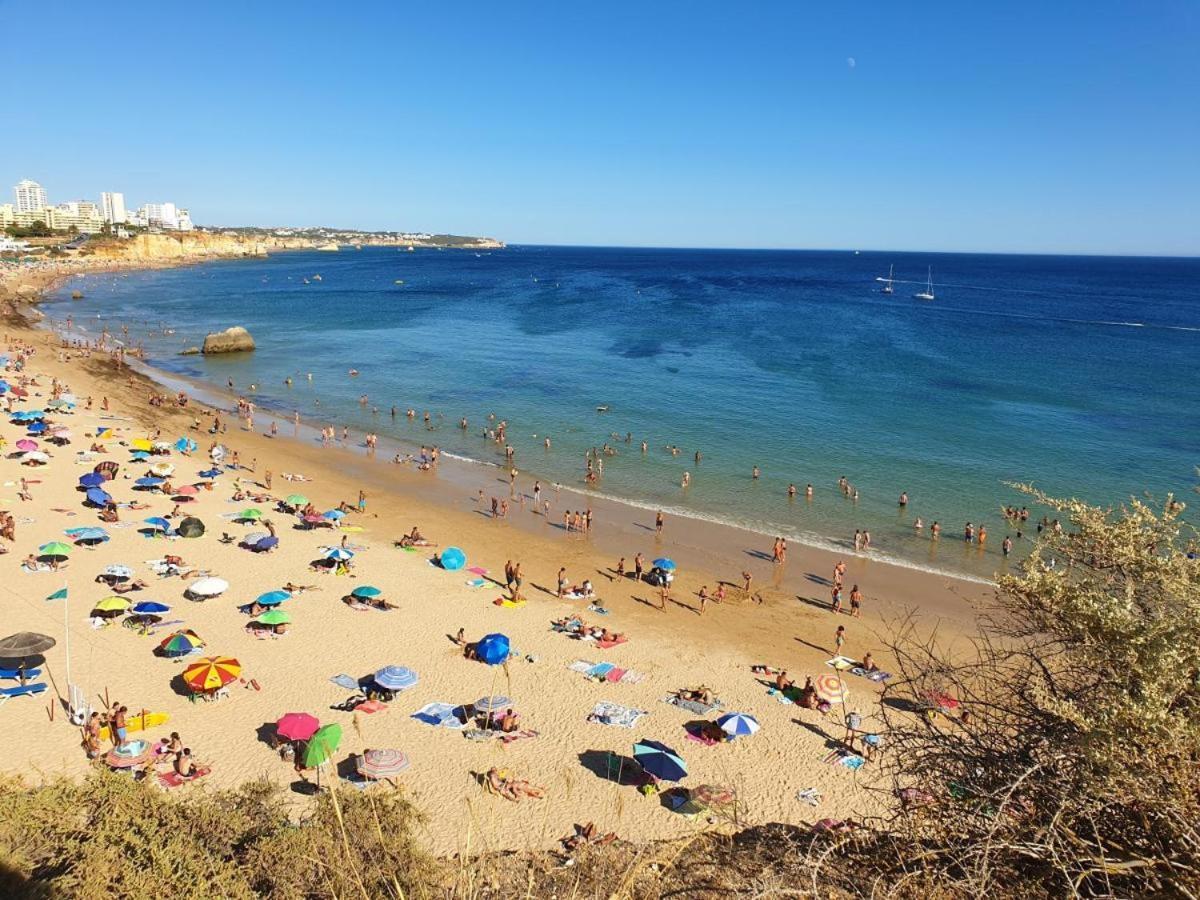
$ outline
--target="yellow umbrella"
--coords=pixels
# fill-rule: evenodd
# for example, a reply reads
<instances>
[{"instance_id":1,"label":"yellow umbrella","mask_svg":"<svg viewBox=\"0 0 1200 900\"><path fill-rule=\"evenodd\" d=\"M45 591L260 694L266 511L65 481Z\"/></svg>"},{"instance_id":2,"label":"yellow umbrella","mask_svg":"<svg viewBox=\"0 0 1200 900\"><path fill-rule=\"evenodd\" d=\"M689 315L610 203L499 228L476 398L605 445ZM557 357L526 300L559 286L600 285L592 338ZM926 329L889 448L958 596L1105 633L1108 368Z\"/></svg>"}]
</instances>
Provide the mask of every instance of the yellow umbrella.
<instances>
[{"instance_id":1,"label":"yellow umbrella","mask_svg":"<svg viewBox=\"0 0 1200 900\"><path fill-rule=\"evenodd\" d=\"M237 659L229 657L208 657L200 660L187 667L182 674L184 682L195 691L209 691L221 688L237 679L241 672L241 666Z\"/></svg>"},{"instance_id":2,"label":"yellow umbrella","mask_svg":"<svg viewBox=\"0 0 1200 900\"><path fill-rule=\"evenodd\" d=\"M126 610L129 606L129 601L123 597L115 596L111 596L98 602L93 608L97 610L103 611Z\"/></svg>"},{"instance_id":3,"label":"yellow umbrella","mask_svg":"<svg viewBox=\"0 0 1200 900\"><path fill-rule=\"evenodd\" d=\"M134 449L149 452L153 449L152 443L149 439L139 438L131 441L130 446Z\"/></svg>"}]
</instances>

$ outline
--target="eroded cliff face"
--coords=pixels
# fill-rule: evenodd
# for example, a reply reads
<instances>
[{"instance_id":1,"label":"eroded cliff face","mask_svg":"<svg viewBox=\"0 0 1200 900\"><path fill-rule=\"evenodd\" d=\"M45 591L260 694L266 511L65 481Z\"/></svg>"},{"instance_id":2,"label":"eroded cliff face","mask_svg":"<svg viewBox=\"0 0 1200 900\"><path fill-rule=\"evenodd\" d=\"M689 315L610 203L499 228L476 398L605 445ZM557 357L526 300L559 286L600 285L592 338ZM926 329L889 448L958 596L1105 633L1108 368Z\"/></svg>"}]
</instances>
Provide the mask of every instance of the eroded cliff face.
<instances>
[{"instance_id":1,"label":"eroded cliff face","mask_svg":"<svg viewBox=\"0 0 1200 900\"><path fill-rule=\"evenodd\" d=\"M266 256L272 250L305 248L311 246L311 242L303 238L251 237L200 232L176 234L143 234L117 242L106 242L92 249L90 255L98 259L148 261L214 257Z\"/></svg>"}]
</instances>

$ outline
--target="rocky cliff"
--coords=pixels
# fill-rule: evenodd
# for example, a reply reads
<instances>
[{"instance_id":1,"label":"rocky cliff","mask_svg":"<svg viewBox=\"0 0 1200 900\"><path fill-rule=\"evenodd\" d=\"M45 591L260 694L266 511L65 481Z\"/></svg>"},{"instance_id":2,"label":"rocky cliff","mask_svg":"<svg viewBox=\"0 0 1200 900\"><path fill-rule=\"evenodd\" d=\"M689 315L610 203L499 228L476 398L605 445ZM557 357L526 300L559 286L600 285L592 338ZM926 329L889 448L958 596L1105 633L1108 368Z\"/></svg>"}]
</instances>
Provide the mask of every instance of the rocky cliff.
<instances>
[{"instance_id":1,"label":"rocky cliff","mask_svg":"<svg viewBox=\"0 0 1200 900\"><path fill-rule=\"evenodd\" d=\"M201 352L207 355L214 354L253 351L255 347L255 343L251 335L244 327L234 326L223 331L210 333L205 337Z\"/></svg>"}]
</instances>

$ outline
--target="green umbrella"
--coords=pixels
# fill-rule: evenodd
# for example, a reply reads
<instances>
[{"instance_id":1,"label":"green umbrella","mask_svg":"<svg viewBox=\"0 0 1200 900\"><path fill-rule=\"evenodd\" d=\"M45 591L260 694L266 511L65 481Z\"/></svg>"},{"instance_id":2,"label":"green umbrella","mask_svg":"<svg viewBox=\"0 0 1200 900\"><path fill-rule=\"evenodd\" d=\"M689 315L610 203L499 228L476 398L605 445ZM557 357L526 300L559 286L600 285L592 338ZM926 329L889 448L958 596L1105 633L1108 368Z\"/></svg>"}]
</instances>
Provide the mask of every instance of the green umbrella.
<instances>
[{"instance_id":1,"label":"green umbrella","mask_svg":"<svg viewBox=\"0 0 1200 900\"><path fill-rule=\"evenodd\" d=\"M257 620L260 624L270 625L289 624L292 620L289 614L281 610L270 610L260 615Z\"/></svg>"},{"instance_id":2,"label":"green umbrella","mask_svg":"<svg viewBox=\"0 0 1200 900\"><path fill-rule=\"evenodd\" d=\"M337 750L342 736L342 728L340 724L332 723L324 726L317 730L309 740L304 752L303 765L307 768L312 768L322 765L330 759Z\"/></svg>"},{"instance_id":3,"label":"green umbrella","mask_svg":"<svg viewBox=\"0 0 1200 900\"><path fill-rule=\"evenodd\" d=\"M306 496L298 494L291 494L284 501L287 506L296 507L302 507L308 504L309 500Z\"/></svg>"},{"instance_id":4,"label":"green umbrella","mask_svg":"<svg viewBox=\"0 0 1200 900\"><path fill-rule=\"evenodd\" d=\"M261 510L254 508L249 508L240 512L237 517L240 520L254 520L261 519L263 515Z\"/></svg>"},{"instance_id":5,"label":"green umbrella","mask_svg":"<svg viewBox=\"0 0 1200 900\"><path fill-rule=\"evenodd\" d=\"M65 557L69 556L72 548L64 543L60 542L51 542L43 545L39 549L39 553L44 556Z\"/></svg>"}]
</instances>

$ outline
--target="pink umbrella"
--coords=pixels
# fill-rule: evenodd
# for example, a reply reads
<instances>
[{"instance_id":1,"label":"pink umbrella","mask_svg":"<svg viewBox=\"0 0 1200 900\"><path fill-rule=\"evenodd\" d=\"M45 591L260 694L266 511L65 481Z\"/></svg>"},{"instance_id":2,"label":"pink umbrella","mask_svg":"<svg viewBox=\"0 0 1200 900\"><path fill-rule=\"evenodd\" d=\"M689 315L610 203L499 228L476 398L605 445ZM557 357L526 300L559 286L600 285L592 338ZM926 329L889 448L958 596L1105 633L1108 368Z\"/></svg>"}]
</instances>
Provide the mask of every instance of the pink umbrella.
<instances>
[{"instance_id":1,"label":"pink umbrella","mask_svg":"<svg viewBox=\"0 0 1200 900\"><path fill-rule=\"evenodd\" d=\"M187 484L189 485L184 485L177 489L177 494L187 496L191 496L198 493L198 489L193 485Z\"/></svg>"},{"instance_id":2,"label":"pink umbrella","mask_svg":"<svg viewBox=\"0 0 1200 900\"><path fill-rule=\"evenodd\" d=\"M306 713L287 713L276 722L277 736L286 740L308 740L318 729L320 724L318 718Z\"/></svg>"},{"instance_id":3,"label":"pink umbrella","mask_svg":"<svg viewBox=\"0 0 1200 900\"><path fill-rule=\"evenodd\" d=\"M22 439L17 441L15 445L18 450L25 451L37 450L38 445L35 441L28 439Z\"/></svg>"}]
</instances>

